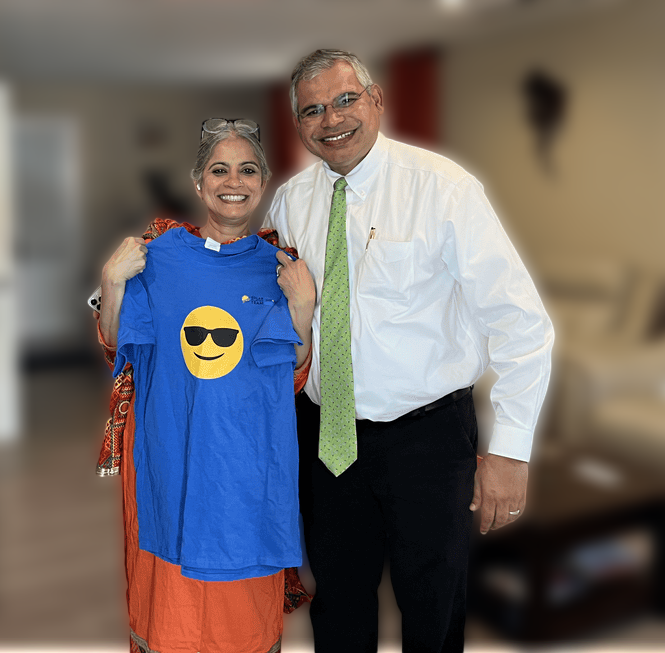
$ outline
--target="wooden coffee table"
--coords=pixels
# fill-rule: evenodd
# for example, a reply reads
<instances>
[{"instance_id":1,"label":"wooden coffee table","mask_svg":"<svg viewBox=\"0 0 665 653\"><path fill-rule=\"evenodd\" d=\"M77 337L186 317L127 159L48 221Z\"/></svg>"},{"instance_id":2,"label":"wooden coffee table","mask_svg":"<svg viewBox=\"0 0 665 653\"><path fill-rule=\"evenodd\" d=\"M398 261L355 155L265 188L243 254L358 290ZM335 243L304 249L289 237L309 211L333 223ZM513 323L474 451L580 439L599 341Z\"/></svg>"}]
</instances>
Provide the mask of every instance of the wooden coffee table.
<instances>
[{"instance_id":1,"label":"wooden coffee table","mask_svg":"<svg viewBox=\"0 0 665 653\"><path fill-rule=\"evenodd\" d=\"M584 636L629 616L653 610L665 613L665 567L662 553L665 549L665 464L661 475L591 451L550 448L531 464L528 503L524 516L511 526L474 538L471 560L468 607L510 638L526 641L551 641Z\"/></svg>"}]
</instances>

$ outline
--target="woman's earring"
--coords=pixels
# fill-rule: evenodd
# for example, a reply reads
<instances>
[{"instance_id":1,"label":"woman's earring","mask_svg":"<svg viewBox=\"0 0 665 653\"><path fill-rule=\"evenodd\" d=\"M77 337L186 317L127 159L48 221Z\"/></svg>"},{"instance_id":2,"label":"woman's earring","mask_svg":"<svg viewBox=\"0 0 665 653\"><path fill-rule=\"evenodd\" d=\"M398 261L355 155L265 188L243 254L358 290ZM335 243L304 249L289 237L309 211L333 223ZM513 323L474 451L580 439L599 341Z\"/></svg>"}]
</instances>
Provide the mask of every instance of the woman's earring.
<instances>
[{"instance_id":1,"label":"woman's earring","mask_svg":"<svg viewBox=\"0 0 665 653\"><path fill-rule=\"evenodd\" d=\"M200 183L199 184L198 182L196 186L199 191L201 190L201 186Z\"/></svg>"}]
</instances>

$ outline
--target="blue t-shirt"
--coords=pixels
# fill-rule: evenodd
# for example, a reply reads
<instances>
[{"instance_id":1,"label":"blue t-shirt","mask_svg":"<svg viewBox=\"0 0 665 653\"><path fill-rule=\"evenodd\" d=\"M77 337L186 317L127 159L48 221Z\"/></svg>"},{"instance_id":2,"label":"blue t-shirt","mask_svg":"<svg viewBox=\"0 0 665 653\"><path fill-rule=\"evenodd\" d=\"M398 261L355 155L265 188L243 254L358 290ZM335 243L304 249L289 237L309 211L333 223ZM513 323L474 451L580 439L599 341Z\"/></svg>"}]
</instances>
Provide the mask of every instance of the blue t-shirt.
<instances>
[{"instance_id":1,"label":"blue t-shirt","mask_svg":"<svg viewBox=\"0 0 665 653\"><path fill-rule=\"evenodd\" d=\"M206 248L205 241L181 229L173 229L148 244L146 269L127 283L121 310L115 376L130 362L134 369L136 426L134 456L140 548L181 567L183 576L204 580L235 580L274 574L282 568L301 565L297 477L298 460L293 389L294 343L301 343L294 330L285 298L276 281L276 248L254 235L221 247L219 252Z\"/></svg>"}]
</instances>

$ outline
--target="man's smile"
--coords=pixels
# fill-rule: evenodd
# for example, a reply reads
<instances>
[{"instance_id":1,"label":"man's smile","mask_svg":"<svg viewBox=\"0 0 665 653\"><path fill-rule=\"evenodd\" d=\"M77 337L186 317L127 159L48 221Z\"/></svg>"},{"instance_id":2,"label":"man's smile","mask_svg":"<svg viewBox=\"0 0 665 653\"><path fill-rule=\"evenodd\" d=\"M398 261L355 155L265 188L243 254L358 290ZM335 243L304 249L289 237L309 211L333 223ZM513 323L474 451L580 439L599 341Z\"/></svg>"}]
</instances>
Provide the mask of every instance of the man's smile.
<instances>
[{"instance_id":1,"label":"man's smile","mask_svg":"<svg viewBox=\"0 0 665 653\"><path fill-rule=\"evenodd\" d=\"M326 144L330 143L335 144L346 140L355 134L356 129L348 131L336 135L323 137L318 140Z\"/></svg>"}]
</instances>

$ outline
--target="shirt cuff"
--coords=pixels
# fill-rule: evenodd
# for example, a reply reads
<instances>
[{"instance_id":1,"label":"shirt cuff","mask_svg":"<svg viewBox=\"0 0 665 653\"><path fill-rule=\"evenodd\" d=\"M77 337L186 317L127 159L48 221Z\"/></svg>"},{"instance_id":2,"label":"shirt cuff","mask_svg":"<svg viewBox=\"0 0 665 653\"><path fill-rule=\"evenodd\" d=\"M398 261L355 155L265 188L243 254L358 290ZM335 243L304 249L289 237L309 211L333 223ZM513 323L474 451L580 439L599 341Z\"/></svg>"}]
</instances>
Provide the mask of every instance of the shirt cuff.
<instances>
[{"instance_id":1,"label":"shirt cuff","mask_svg":"<svg viewBox=\"0 0 665 653\"><path fill-rule=\"evenodd\" d=\"M533 433L529 430L518 427L499 424L495 424L494 432L490 442L488 453L528 462L530 458L533 439Z\"/></svg>"}]
</instances>

